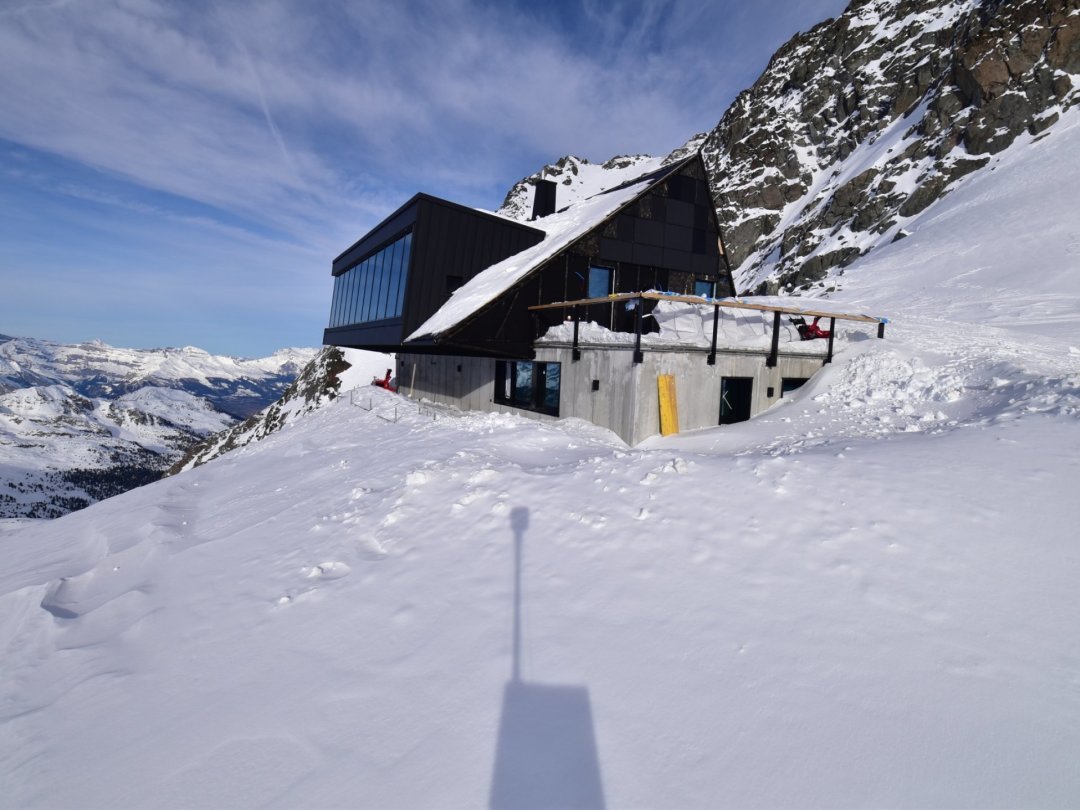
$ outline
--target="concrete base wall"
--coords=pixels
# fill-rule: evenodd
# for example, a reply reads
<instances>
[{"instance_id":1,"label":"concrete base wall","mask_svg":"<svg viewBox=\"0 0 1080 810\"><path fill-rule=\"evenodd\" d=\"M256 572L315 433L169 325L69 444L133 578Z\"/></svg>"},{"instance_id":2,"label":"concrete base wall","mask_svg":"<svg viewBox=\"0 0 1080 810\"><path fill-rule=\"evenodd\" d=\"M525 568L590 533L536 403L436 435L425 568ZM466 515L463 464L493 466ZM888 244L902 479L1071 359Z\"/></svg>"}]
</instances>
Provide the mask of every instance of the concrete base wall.
<instances>
[{"instance_id":1,"label":"concrete base wall","mask_svg":"<svg viewBox=\"0 0 1080 810\"><path fill-rule=\"evenodd\" d=\"M643 351L643 363L633 364L633 351L625 346L581 346L581 359L573 363L570 345L545 344L536 348L536 361L561 363L560 417L577 417L612 430L631 446L659 433L658 375L669 374L675 377L680 431L714 426L719 423L721 377L746 377L753 378L752 415L765 410L780 398L783 378L809 378L824 365L821 355L780 354L776 368L766 368L766 352L758 350L718 351L715 365L707 365L708 350ZM553 417L494 403L495 359L487 358L399 354L397 358L397 378L401 394L469 410L512 412L541 420Z\"/></svg>"},{"instance_id":2,"label":"concrete base wall","mask_svg":"<svg viewBox=\"0 0 1080 810\"><path fill-rule=\"evenodd\" d=\"M494 403L495 359L474 357L407 354L398 352L396 362L396 374L399 393L417 400L426 400L460 409L490 412L507 412L543 420L554 420L556 417Z\"/></svg>"}]
</instances>

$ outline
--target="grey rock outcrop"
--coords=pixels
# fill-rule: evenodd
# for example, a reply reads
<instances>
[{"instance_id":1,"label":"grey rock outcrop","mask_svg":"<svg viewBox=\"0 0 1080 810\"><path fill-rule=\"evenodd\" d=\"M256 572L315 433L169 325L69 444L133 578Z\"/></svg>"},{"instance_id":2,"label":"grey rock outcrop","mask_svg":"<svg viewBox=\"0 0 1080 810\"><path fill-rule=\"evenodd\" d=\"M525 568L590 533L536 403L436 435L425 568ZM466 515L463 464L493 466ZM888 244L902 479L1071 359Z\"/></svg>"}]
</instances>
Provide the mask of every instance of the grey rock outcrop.
<instances>
[{"instance_id":1,"label":"grey rock outcrop","mask_svg":"<svg viewBox=\"0 0 1080 810\"><path fill-rule=\"evenodd\" d=\"M855 0L839 18L824 22L787 42L773 57L759 81L739 95L702 144L727 245L740 291L764 291L767 279L790 291L825 284L825 279L872 248L897 238L905 219L916 215L1021 137L1039 135L1080 98L1075 82L1080 70L1080 0ZM702 141L696 135L683 150Z\"/></svg>"}]
</instances>

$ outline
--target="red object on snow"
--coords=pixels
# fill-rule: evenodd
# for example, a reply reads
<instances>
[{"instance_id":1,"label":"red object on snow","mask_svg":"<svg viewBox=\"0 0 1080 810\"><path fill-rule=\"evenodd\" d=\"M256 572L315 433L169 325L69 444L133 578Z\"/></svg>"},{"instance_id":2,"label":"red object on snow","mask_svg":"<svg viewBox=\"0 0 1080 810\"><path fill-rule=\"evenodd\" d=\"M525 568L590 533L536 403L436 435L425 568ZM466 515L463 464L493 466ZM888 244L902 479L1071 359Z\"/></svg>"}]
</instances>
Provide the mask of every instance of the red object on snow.
<instances>
[{"instance_id":1,"label":"red object on snow","mask_svg":"<svg viewBox=\"0 0 1080 810\"><path fill-rule=\"evenodd\" d=\"M807 326L807 335L803 339L828 338L832 335L829 330L824 330L817 326L821 316L814 318L813 322Z\"/></svg>"},{"instance_id":2,"label":"red object on snow","mask_svg":"<svg viewBox=\"0 0 1080 810\"><path fill-rule=\"evenodd\" d=\"M388 390L395 393L397 390L396 386L393 386L391 382L392 373L392 369L387 369L385 378L381 379L377 377L373 378L372 385Z\"/></svg>"},{"instance_id":3,"label":"red object on snow","mask_svg":"<svg viewBox=\"0 0 1080 810\"><path fill-rule=\"evenodd\" d=\"M820 320L820 316L814 318L812 324L807 324L801 318L792 320L796 325L802 340L810 340L820 338L829 338L831 335L831 331L822 329L818 326L818 321Z\"/></svg>"}]
</instances>

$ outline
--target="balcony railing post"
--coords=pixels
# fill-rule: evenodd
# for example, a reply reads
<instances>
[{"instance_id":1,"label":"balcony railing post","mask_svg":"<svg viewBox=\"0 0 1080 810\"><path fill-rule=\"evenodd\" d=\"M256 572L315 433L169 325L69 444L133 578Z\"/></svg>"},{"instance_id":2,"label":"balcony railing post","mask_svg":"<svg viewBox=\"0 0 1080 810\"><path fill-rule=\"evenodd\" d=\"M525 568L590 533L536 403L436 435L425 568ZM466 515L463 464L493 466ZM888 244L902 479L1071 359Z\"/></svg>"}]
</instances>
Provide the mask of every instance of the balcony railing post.
<instances>
[{"instance_id":1,"label":"balcony railing post","mask_svg":"<svg viewBox=\"0 0 1080 810\"><path fill-rule=\"evenodd\" d=\"M717 304L714 308L714 320L712 333L711 348L710 354L708 356L707 363L710 365L715 365L716 359L718 328L720 307Z\"/></svg>"},{"instance_id":2,"label":"balcony railing post","mask_svg":"<svg viewBox=\"0 0 1080 810\"><path fill-rule=\"evenodd\" d=\"M774 312L772 338L771 347L770 352L766 361L766 366L772 368L776 366L778 361L779 337L779 333L781 317L781 312Z\"/></svg>"},{"instance_id":3,"label":"balcony railing post","mask_svg":"<svg viewBox=\"0 0 1080 810\"><path fill-rule=\"evenodd\" d=\"M579 346L579 323L578 306L572 306L573 329L572 362L576 362L580 360L581 354Z\"/></svg>"},{"instance_id":4,"label":"balcony railing post","mask_svg":"<svg viewBox=\"0 0 1080 810\"><path fill-rule=\"evenodd\" d=\"M643 299L635 298L636 318L636 331L635 346L633 358L633 363L638 364L643 362L643 354L641 350L642 327L643 315L642 317L643 303Z\"/></svg>"}]
</instances>

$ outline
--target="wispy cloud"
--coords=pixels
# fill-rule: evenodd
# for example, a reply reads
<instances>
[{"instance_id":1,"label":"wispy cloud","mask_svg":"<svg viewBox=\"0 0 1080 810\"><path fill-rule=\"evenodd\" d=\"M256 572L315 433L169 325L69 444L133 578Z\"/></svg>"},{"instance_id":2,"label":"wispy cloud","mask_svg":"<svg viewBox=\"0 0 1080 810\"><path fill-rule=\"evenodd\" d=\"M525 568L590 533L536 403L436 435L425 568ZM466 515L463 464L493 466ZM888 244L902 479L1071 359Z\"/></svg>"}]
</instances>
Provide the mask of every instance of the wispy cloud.
<instances>
[{"instance_id":1,"label":"wispy cloud","mask_svg":"<svg viewBox=\"0 0 1080 810\"><path fill-rule=\"evenodd\" d=\"M0 138L96 171L108 189L94 189L92 178L53 177L40 187L114 209L127 206L133 214L214 229L214 242L245 230L329 257L418 189L450 196L468 204L496 206L511 182L567 152L599 160L624 152L664 153L715 122L736 92L754 79L773 49L796 30L841 10L844 0L773 0L765 5L728 0L705 4L667 0L533 4L479 0L403 0L399 2L256 0L181 2L177 0L92 0L32 3L19 0L0 11ZM168 200L189 200L201 208L195 215ZM138 189L167 197L140 200Z\"/></svg>"}]
</instances>

